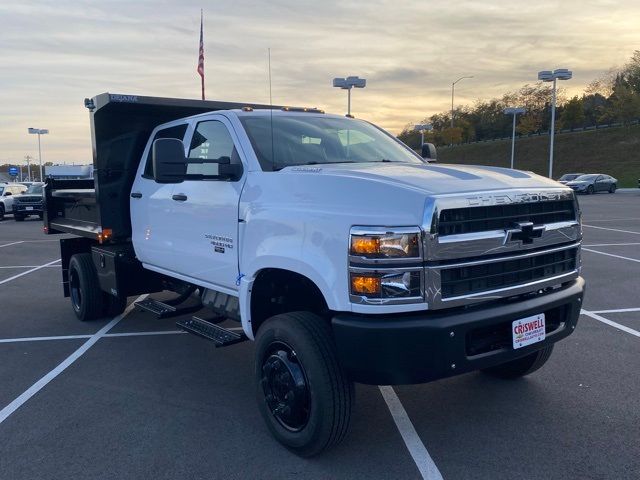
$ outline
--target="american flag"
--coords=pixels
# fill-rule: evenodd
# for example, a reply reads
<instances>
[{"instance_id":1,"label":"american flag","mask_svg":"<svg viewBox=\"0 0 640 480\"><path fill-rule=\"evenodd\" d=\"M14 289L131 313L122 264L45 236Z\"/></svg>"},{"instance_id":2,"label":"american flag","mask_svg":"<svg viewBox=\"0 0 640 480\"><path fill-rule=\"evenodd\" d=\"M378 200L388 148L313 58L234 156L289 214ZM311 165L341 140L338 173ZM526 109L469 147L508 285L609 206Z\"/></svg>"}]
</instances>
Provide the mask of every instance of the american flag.
<instances>
[{"instance_id":1,"label":"american flag","mask_svg":"<svg viewBox=\"0 0 640 480\"><path fill-rule=\"evenodd\" d=\"M200 32L199 53L197 71L201 77L201 82L202 100L205 100L204 74L204 55L203 32L203 13L201 9L201 25Z\"/></svg>"}]
</instances>

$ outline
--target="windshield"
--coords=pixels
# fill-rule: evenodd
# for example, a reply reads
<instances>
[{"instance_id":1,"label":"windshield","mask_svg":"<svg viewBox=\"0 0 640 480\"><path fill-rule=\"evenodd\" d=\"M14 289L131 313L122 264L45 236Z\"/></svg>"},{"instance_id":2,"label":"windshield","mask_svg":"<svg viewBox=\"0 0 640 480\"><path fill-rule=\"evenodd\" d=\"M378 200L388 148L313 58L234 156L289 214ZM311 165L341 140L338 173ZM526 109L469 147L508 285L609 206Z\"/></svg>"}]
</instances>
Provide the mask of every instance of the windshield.
<instances>
[{"instance_id":1,"label":"windshield","mask_svg":"<svg viewBox=\"0 0 640 480\"><path fill-rule=\"evenodd\" d=\"M573 180L580 176L580 174L565 174L559 179L562 180L568 181Z\"/></svg>"},{"instance_id":2,"label":"windshield","mask_svg":"<svg viewBox=\"0 0 640 480\"><path fill-rule=\"evenodd\" d=\"M25 194L29 194L42 195L43 191L43 186L41 185L32 185L26 190Z\"/></svg>"},{"instance_id":3,"label":"windshield","mask_svg":"<svg viewBox=\"0 0 640 480\"><path fill-rule=\"evenodd\" d=\"M298 115L284 116L279 114L273 116L273 128L270 116L241 116L240 119L248 135L263 170L267 171L278 170L288 166L339 163L396 162L424 163L421 158L390 136L367 122L356 119Z\"/></svg>"},{"instance_id":4,"label":"windshield","mask_svg":"<svg viewBox=\"0 0 640 480\"><path fill-rule=\"evenodd\" d=\"M588 175L582 175L576 178L575 180L578 181L590 181L595 179L598 175L596 174L590 174Z\"/></svg>"}]
</instances>

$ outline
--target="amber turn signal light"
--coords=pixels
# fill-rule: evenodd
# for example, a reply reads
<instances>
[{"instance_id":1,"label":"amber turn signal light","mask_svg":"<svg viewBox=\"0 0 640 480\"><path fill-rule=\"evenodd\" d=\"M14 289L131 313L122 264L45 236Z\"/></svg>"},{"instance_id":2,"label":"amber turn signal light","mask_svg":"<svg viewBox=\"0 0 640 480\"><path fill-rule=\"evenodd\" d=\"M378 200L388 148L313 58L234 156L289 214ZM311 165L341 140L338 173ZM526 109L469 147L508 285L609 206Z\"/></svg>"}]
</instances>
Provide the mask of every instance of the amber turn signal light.
<instances>
[{"instance_id":1,"label":"amber turn signal light","mask_svg":"<svg viewBox=\"0 0 640 480\"><path fill-rule=\"evenodd\" d=\"M381 280L379 277L359 275L351 274L351 293L355 295L379 295L381 291Z\"/></svg>"}]
</instances>

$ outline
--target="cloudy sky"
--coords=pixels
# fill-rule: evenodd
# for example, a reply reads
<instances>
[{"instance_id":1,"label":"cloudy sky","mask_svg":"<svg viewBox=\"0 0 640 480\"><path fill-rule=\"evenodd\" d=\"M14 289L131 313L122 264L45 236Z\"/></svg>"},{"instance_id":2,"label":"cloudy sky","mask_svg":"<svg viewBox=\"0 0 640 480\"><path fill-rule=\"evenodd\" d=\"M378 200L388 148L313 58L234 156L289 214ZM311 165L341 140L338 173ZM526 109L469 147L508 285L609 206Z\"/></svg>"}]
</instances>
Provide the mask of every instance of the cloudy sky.
<instances>
[{"instance_id":1,"label":"cloudy sky","mask_svg":"<svg viewBox=\"0 0 640 480\"><path fill-rule=\"evenodd\" d=\"M368 79L367 89L353 91L353 113L397 133L408 123L450 108L450 82L463 75L474 75L456 86L456 105L497 96L535 80L538 70L565 67L573 69L574 79L564 84L568 94L579 93L591 80L610 67L623 64L640 45L640 0L506 0L420 0L414 1L392 0L275 0L248 2L241 0L148 0L75 0L27 1L0 0L0 163L20 161L26 154L37 156L36 138L27 134L27 127L50 128L51 134L43 138L43 161L87 163L91 161L88 115L82 99L104 92L197 98L201 92L196 71L200 7L204 8L207 99L268 103L267 48L272 49L273 103L321 107L332 113L346 112L346 93L330 86L334 76L358 75Z\"/></svg>"}]
</instances>

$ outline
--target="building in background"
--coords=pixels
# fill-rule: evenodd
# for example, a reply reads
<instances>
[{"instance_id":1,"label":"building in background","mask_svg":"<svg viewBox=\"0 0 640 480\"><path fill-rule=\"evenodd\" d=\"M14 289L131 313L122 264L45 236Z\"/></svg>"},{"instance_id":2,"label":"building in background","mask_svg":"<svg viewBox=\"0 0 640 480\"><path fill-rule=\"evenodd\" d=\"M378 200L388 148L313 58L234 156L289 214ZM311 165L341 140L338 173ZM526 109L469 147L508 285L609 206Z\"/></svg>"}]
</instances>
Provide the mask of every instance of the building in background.
<instances>
[{"instance_id":1,"label":"building in background","mask_svg":"<svg viewBox=\"0 0 640 480\"><path fill-rule=\"evenodd\" d=\"M58 179L82 179L93 178L93 165L55 165L53 166L44 166L45 170L44 177L52 177Z\"/></svg>"}]
</instances>

